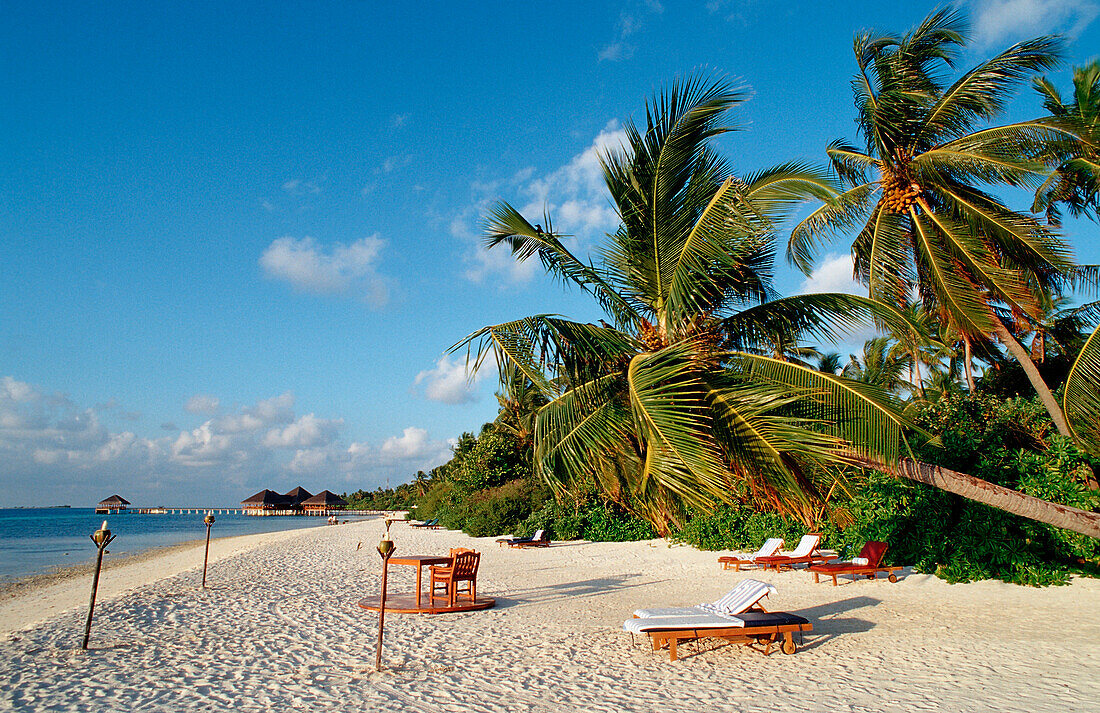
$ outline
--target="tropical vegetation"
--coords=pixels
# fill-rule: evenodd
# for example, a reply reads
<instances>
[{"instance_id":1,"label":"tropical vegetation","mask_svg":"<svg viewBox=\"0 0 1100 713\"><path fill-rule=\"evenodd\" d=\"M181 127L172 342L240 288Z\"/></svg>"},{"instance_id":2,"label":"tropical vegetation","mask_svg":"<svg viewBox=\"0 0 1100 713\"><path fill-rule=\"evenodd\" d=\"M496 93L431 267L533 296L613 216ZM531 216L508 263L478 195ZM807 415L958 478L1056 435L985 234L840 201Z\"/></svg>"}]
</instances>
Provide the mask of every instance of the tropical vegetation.
<instances>
[{"instance_id":1,"label":"tropical vegetation","mask_svg":"<svg viewBox=\"0 0 1100 713\"><path fill-rule=\"evenodd\" d=\"M1070 303L1072 289L1096 288L1100 269L1076 264L1057 224L1062 209L1096 218L1096 99L1100 94L1095 64L1075 72L1073 100L1064 100L1046 78L1034 79L1049 115L995 126L1018 85L1058 64L1061 41L1047 37L1022 42L947 81L967 36L961 15L941 9L904 36L868 32L856 37L855 111L863 145L837 140L827 148L828 169L791 161L753 173L737 173L715 144L744 94L721 79L698 77L674 83L647 103L644 125L626 124L626 142L600 154L606 187L620 223L586 258L574 254L548 214L530 218L503 201L486 218L486 247L510 250L516 260L538 259L550 276L593 297L605 318L593 324L546 312L484 327L451 348L466 351L473 372L491 360L500 370L499 417L477 434L461 438L450 462L417 479L417 513L480 536L549 529L559 538L620 539L670 535L701 547L756 547L766 535L795 536L811 529L824 532L833 546L851 550L869 538L891 542L891 558L957 582L990 576L1027 584L1063 583L1071 573L1095 574L1100 543L1100 334L1098 305ZM774 258L782 226L807 202L817 205L787 239L787 259L809 274L826 242L853 233L854 274L868 294L779 295L773 286ZM813 345L839 342L855 328L871 326L880 333L847 360ZM1009 205L1021 186L1036 193L1033 213Z\"/></svg>"}]
</instances>

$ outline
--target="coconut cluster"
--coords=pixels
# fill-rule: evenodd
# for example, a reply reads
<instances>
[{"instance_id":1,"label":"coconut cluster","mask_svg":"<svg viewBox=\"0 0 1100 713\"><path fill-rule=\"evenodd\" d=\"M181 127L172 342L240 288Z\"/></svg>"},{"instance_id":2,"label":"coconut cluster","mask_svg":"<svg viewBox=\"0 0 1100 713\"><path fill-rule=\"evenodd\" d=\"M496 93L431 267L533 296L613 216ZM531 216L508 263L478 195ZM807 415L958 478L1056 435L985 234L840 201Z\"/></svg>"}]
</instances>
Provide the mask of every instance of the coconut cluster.
<instances>
[{"instance_id":1,"label":"coconut cluster","mask_svg":"<svg viewBox=\"0 0 1100 713\"><path fill-rule=\"evenodd\" d=\"M921 188L919 184L911 179L906 168L906 162L896 166L888 164L881 164L881 185L883 193L881 204L885 210L897 213L907 212L910 206L916 204L921 194Z\"/></svg>"},{"instance_id":2,"label":"coconut cluster","mask_svg":"<svg viewBox=\"0 0 1100 713\"><path fill-rule=\"evenodd\" d=\"M643 319L640 326L640 332L639 336L647 351L654 352L659 351L667 345L664 338L656 328L650 323Z\"/></svg>"}]
</instances>

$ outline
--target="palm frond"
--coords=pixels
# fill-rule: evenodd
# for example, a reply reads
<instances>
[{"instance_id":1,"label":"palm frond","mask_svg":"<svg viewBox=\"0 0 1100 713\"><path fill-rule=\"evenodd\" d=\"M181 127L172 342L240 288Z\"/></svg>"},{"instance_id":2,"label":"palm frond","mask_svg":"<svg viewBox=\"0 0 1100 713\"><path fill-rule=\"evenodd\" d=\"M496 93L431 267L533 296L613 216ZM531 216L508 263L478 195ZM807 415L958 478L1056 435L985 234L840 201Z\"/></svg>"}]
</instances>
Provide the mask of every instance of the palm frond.
<instances>
[{"instance_id":1,"label":"palm frond","mask_svg":"<svg viewBox=\"0 0 1100 713\"><path fill-rule=\"evenodd\" d=\"M499 202L490 208L490 216L485 225L485 245L490 249L502 243L509 245L513 254L520 263L537 254L548 273L562 280L572 282L594 295L608 314L621 326L634 325L637 321L637 314L597 272L593 267L584 263L574 256L561 242L558 235L553 233L549 215L544 218L547 225L545 230L539 225L533 225L512 206L504 202Z\"/></svg>"},{"instance_id":2,"label":"palm frond","mask_svg":"<svg viewBox=\"0 0 1100 713\"><path fill-rule=\"evenodd\" d=\"M930 109L919 133L926 142L933 143L943 137L956 136L969 132L977 121L991 119L1003 113L1014 87L1036 72L1056 67L1065 44L1061 38L1047 36L1018 43L965 73L939 96L937 101Z\"/></svg>"},{"instance_id":3,"label":"palm frond","mask_svg":"<svg viewBox=\"0 0 1100 713\"><path fill-rule=\"evenodd\" d=\"M842 439L848 452L860 456L892 462L909 450L903 431L909 426L900 409L887 393L872 385L856 382L792 363L744 352L728 353L727 358L734 371L742 373L753 379L791 390L808 392L812 395L798 402L799 409L793 414L816 421L824 433Z\"/></svg>"},{"instance_id":4,"label":"palm frond","mask_svg":"<svg viewBox=\"0 0 1100 713\"><path fill-rule=\"evenodd\" d=\"M712 438L713 422L705 403L706 385L701 381L690 343L683 342L654 353L637 354L631 361L627 373L629 401L636 425L647 444L646 478L657 478L663 486L685 497L693 497L699 490L720 493L727 481L728 471Z\"/></svg>"},{"instance_id":5,"label":"palm frond","mask_svg":"<svg viewBox=\"0 0 1100 713\"><path fill-rule=\"evenodd\" d=\"M1063 408L1067 423L1074 438L1092 455L1100 456L1100 326L1088 337L1066 379L1063 400Z\"/></svg>"},{"instance_id":6,"label":"palm frond","mask_svg":"<svg viewBox=\"0 0 1100 713\"><path fill-rule=\"evenodd\" d=\"M871 196L880 187L877 182L859 185L826 202L795 226L788 241L787 254L787 261L807 275L811 274L816 257L816 251L832 237L866 221L868 213L871 209Z\"/></svg>"},{"instance_id":7,"label":"palm frond","mask_svg":"<svg viewBox=\"0 0 1100 713\"><path fill-rule=\"evenodd\" d=\"M771 334L782 333L791 335L795 338L838 343L857 329L870 326L888 329L897 333L911 335L914 340L919 340L919 328L902 309L862 296L843 293L814 293L777 299L744 310L718 323L718 329L724 337L729 348L739 350L752 348Z\"/></svg>"}]
</instances>

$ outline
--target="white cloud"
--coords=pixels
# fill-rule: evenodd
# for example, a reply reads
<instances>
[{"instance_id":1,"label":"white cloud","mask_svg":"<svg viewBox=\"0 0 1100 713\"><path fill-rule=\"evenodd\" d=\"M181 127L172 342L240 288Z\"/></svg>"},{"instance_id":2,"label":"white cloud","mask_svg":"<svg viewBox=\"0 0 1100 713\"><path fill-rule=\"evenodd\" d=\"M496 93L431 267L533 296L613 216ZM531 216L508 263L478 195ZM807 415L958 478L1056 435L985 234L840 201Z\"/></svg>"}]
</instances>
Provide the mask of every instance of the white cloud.
<instances>
[{"instance_id":1,"label":"white cloud","mask_svg":"<svg viewBox=\"0 0 1100 713\"><path fill-rule=\"evenodd\" d=\"M391 116L390 123L391 127L396 128L403 128L407 123L409 118L409 114L395 114Z\"/></svg>"},{"instance_id":2,"label":"white cloud","mask_svg":"<svg viewBox=\"0 0 1100 713\"><path fill-rule=\"evenodd\" d=\"M975 0L972 4L973 8L975 41L982 46L1018 41L1025 38L1041 34L1062 33L1074 37L1081 33L1100 13L1100 6L1093 0Z\"/></svg>"},{"instance_id":3,"label":"white cloud","mask_svg":"<svg viewBox=\"0 0 1100 713\"><path fill-rule=\"evenodd\" d=\"M489 206L503 190L520 196L524 202L519 205L519 211L532 222L541 224L544 213L548 212L553 219L555 232L576 237L570 248L579 251L592 242L592 238L615 229L619 222L617 214L609 199L604 182L600 157L602 153L619 150L626 140L626 134L617 120L611 120L585 149L564 165L543 176L538 176L529 168L516 173L506 185L482 184L473 187L484 196L451 222L451 234L472 244L466 258L468 266L466 277L472 281L481 283L494 276L502 277L507 284L524 284L543 268L535 257L519 264L503 245L489 251L480 244L480 229L471 225L486 215Z\"/></svg>"},{"instance_id":4,"label":"white cloud","mask_svg":"<svg viewBox=\"0 0 1100 713\"><path fill-rule=\"evenodd\" d=\"M832 293L836 292L862 295L866 295L866 289L853 279L853 266L851 254L838 255L829 253L809 276L804 279L799 289L799 294L822 293Z\"/></svg>"},{"instance_id":5,"label":"white cloud","mask_svg":"<svg viewBox=\"0 0 1100 713\"><path fill-rule=\"evenodd\" d=\"M4 400L8 400L14 403L20 403L38 400L40 396L35 388L31 385L25 382L18 381L9 376L5 376L0 381L0 403Z\"/></svg>"},{"instance_id":6,"label":"white cloud","mask_svg":"<svg viewBox=\"0 0 1100 713\"><path fill-rule=\"evenodd\" d=\"M277 424L285 424L294 421L294 413L293 408L295 400L293 392L286 392L278 396L258 401L255 406L242 408L237 413L225 415L209 422L218 433L253 433Z\"/></svg>"},{"instance_id":7,"label":"white cloud","mask_svg":"<svg viewBox=\"0 0 1100 713\"><path fill-rule=\"evenodd\" d=\"M210 415L218 412L220 402L218 398L207 394L197 394L190 397L183 407L186 411L196 414L205 414Z\"/></svg>"},{"instance_id":8,"label":"white cloud","mask_svg":"<svg viewBox=\"0 0 1100 713\"><path fill-rule=\"evenodd\" d=\"M599 51L597 56L599 61L620 61L631 58L634 53L635 47L619 42L615 42L604 47Z\"/></svg>"},{"instance_id":9,"label":"white cloud","mask_svg":"<svg viewBox=\"0 0 1100 713\"><path fill-rule=\"evenodd\" d=\"M283 191L292 196L317 195L321 193L320 181L308 181L300 179L291 179L283 183L282 187Z\"/></svg>"},{"instance_id":10,"label":"white cloud","mask_svg":"<svg viewBox=\"0 0 1100 713\"><path fill-rule=\"evenodd\" d=\"M406 154L398 156L391 156L384 159L382 165L375 169L374 174L388 174L399 168L406 166L411 162L413 158L412 154Z\"/></svg>"},{"instance_id":11,"label":"white cloud","mask_svg":"<svg viewBox=\"0 0 1100 713\"><path fill-rule=\"evenodd\" d=\"M428 444L428 433L425 429L414 427L409 427L404 429L401 436L391 436L383 444L381 448L382 455L399 459L419 457L423 455Z\"/></svg>"},{"instance_id":12,"label":"white cloud","mask_svg":"<svg viewBox=\"0 0 1100 713\"><path fill-rule=\"evenodd\" d=\"M616 28L616 40L600 50L598 54L598 61L618 61L629 59L633 56L636 47L625 40L643 29L645 23L644 18L638 13L662 14L664 9L662 4L657 0L644 0L642 7L636 7L637 12L621 12Z\"/></svg>"},{"instance_id":13,"label":"white cloud","mask_svg":"<svg viewBox=\"0 0 1100 713\"><path fill-rule=\"evenodd\" d=\"M301 417L283 428L276 428L268 431L263 440L263 445L270 448L306 448L326 444L332 442L343 424L343 419L321 419L311 413Z\"/></svg>"},{"instance_id":14,"label":"white cloud","mask_svg":"<svg viewBox=\"0 0 1100 713\"><path fill-rule=\"evenodd\" d=\"M65 397L11 377L0 377L0 488L9 493L8 504L68 503L86 506L115 491L138 505L187 505L199 498L202 504L231 504L266 486L282 492L300 483L309 489L371 489L387 482L394 484L407 481L416 470L429 469L449 460L452 441L431 438L427 430L412 425L376 446L363 442L342 442L340 436L345 422L339 418L323 418L311 413L296 418L294 395L288 392L235 409L233 413L213 417L193 429L147 438L129 431L111 432L99 420L97 408L81 408Z\"/></svg>"},{"instance_id":15,"label":"white cloud","mask_svg":"<svg viewBox=\"0 0 1100 713\"><path fill-rule=\"evenodd\" d=\"M384 305L388 299L387 281L376 272L376 266L385 242L373 234L347 245L339 243L327 248L310 237L298 239L289 236L274 240L262 254L260 262L268 276L289 282L296 290L320 294L354 292L361 294L375 308Z\"/></svg>"},{"instance_id":16,"label":"white cloud","mask_svg":"<svg viewBox=\"0 0 1100 713\"><path fill-rule=\"evenodd\" d=\"M424 384L424 394L430 400L450 404L458 404L471 402L477 399L476 386L494 373L494 360L487 360L472 380L468 377L465 360L452 360L449 355L444 355L437 360L433 368L419 372L414 381L414 385Z\"/></svg>"}]
</instances>

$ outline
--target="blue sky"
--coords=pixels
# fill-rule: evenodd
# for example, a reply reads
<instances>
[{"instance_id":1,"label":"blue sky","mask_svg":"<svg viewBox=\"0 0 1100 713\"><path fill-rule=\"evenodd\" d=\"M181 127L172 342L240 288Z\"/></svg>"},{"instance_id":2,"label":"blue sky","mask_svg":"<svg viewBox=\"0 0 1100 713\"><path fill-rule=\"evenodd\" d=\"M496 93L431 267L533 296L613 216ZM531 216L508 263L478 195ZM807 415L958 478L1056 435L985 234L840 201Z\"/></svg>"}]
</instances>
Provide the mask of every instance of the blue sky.
<instances>
[{"instance_id":1,"label":"blue sky","mask_svg":"<svg viewBox=\"0 0 1100 713\"><path fill-rule=\"evenodd\" d=\"M852 2L839 13L824 3L650 2L452 3L415 7L399 3L4 3L0 8L0 266L0 506L59 504L86 506L116 491L136 504L230 505L264 487L350 490L397 484L446 460L452 440L495 416L493 373L467 388L460 358L443 357L447 347L478 327L538 312L559 312L585 320L599 317L588 302L549 283L535 269L478 247L479 221L492 200L505 199L539 216L545 204L582 252L615 224L599 179L595 147L616 144L625 119L644 121L643 101L671 80L702 70L735 78L752 89L752 98L731 117L746 130L723 137L722 148L743 172L790 160L822 161L828 140L853 138L851 37L862 28L902 32L927 15L933 3ZM978 0L966 5L975 31L966 66L1035 33L1060 32L1070 35L1067 67L1051 76L1066 88L1070 66L1093 58L1100 43L1094 0ZM848 287L845 245L838 243L811 282L781 264L777 284L784 292ZM1100 262L1095 224L1072 224L1067 231L1081 261ZM1039 103L1023 90L1009 118L1040 114Z\"/></svg>"}]
</instances>

